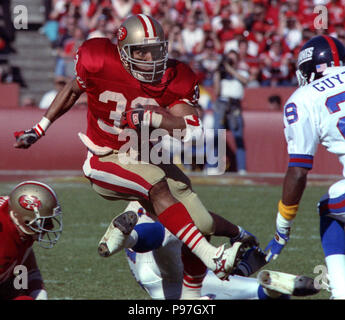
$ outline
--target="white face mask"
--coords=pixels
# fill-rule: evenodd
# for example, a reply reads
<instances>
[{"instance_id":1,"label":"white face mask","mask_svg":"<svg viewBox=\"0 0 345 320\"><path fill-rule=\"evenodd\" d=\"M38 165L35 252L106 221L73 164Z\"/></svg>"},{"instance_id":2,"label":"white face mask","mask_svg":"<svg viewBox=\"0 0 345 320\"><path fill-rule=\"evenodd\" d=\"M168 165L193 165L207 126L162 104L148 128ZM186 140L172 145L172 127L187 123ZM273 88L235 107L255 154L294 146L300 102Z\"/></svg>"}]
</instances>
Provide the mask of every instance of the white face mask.
<instances>
[{"instance_id":1,"label":"white face mask","mask_svg":"<svg viewBox=\"0 0 345 320\"><path fill-rule=\"evenodd\" d=\"M166 69L166 65L168 58L168 53L167 49L168 43L167 41L162 41L158 43L161 51L161 54L157 56L153 55L154 59L151 61L146 61L133 58L131 53L131 47L138 46L133 44L129 45L124 45L122 49L119 49L120 56L122 61L124 65L132 75L132 76L140 81L149 83L161 79Z\"/></svg>"},{"instance_id":2,"label":"white face mask","mask_svg":"<svg viewBox=\"0 0 345 320\"><path fill-rule=\"evenodd\" d=\"M10 216L12 220L21 231L25 234L33 236L33 235L37 235L37 241L39 245L44 248L52 248L56 244L60 237L62 232L63 227L62 220L62 215L60 205L53 209L53 215L51 216L41 217L38 210L34 210L36 217L31 220L28 224L24 224L19 221L15 214L11 209ZM52 228L46 228L47 225L52 225Z\"/></svg>"},{"instance_id":3,"label":"white face mask","mask_svg":"<svg viewBox=\"0 0 345 320\"><path fill-rule=\"evenodd\" d=\"M300 70L298 70L296 71L296 75L298 82L298 86L304 86L311 82L315 79L315 72L311 73L310 79L308 79L305 77L303 75Z\"/></svg>"}]
</instances>

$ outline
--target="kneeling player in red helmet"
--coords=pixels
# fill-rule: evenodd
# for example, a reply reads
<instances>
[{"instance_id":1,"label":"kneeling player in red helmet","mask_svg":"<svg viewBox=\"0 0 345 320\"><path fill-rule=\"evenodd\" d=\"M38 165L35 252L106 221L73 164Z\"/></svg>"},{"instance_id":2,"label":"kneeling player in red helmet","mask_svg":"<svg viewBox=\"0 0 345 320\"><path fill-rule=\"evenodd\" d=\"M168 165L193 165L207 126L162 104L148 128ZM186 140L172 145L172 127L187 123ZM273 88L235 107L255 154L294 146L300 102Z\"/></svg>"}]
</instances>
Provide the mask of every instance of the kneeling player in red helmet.
<instances>
[{"instance_id":1,"label":"kneeling player in red helmet","mask_svg":"<svg viewBox=\"0 0 345 320\"><path fill-rule=\"evenodd\" d=\"M47 299L47 293L45 289L42 277L38 268L32 246L35 240L44 248L52 248L58 240L62 231L62 212L55 193L53 189L46 184L36 181L24 181L16 186L10 193L9 196L0 196L0 299L5 300L13 299L18 300L42 300Z\"/></svg>"}]
</instances>

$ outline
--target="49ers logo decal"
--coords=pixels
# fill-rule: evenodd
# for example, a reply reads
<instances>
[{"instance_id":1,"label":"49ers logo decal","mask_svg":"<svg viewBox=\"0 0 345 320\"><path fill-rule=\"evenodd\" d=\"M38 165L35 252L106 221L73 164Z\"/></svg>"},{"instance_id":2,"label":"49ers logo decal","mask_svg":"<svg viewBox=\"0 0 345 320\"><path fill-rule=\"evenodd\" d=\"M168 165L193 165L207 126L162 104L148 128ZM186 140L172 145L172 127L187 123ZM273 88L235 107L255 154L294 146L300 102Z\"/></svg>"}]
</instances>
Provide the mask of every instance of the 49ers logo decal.
<instances>
[{"instance_id":1,"label":"49ers logo decal","mask_svg":"<svg viewBox=\"0 0 345 320\"><path fill-rule=\"evenodd\" d=\"M24 195L19 198L19 204L25 209L33 211L35 209L33 208L38 208L41 206L41 202L39 200L36 196L32 196Z\"/></svg>"},{"instance_id":2,"label":"49ers logo decal","mask_svg":"<svg viewBox=\"0 0 345 320\"><path fill-rule=\"evenodd\" d=\"M122 28L121 26L118 30L118 39L119 41L123 41L126 37L127 36L127 32L126 28L122 26Z\"/></svg>"}]
</instances>

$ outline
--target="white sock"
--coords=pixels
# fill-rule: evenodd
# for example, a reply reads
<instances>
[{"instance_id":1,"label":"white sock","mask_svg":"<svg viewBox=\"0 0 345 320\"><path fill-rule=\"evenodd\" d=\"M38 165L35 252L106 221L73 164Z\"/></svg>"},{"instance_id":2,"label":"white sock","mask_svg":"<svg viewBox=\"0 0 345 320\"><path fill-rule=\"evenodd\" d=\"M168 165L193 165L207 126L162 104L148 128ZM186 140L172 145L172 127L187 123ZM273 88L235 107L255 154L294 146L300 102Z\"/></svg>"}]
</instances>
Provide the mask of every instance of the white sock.
<instances>
[{"instance_id":1,"label":"white sock","mask_svg":"<svg viewBox=\"0 0 345 320\"><path fill-rule=\"evenodd\" d=\"M215 247L209 243L206 239L207 238L202 238L193 249L191 249L192 252L201 259L206 266L213 271L217 268L213 259L216 255L219 248Z\"/></svg>"},{"instance_id":2,"label":"white sock","mask_svg":"<svg viewBox=\"0 0 345 320\"><path fill-rule=\"evenodd\" d=\"M332 291L332 299L345 299L345 255L341 254L335 254L326 257L325 259L328 271L328 275L330 284L330 287Z\"/></svg>"}]
</instances>

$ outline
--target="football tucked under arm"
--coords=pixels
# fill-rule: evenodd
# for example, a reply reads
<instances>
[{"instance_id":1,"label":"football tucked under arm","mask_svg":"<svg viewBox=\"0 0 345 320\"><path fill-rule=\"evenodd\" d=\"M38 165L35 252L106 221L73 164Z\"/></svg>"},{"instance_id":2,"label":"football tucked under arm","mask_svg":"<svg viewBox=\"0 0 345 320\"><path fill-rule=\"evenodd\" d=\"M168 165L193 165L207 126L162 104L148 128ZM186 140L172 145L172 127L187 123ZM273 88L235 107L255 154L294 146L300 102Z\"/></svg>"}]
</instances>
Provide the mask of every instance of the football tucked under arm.
<instances>
[{"instance_id":1,"label":"football tucked under arm","mask_svg":"<svg viewBox=\"0 0 345 320\"><path fill-rule=\"evenodd\" d=\"M167 130L170 134L172 134L174 129L178 129L182 130L186 128L186 125L184 120L183 117L178 114L173 114L172 109L168 109L161 107L154 106L150 105L151 106L145 106L145 109L149 110L152 114L156 114L160 116L161 118L160 126L155 128L159 128Z\"/></svg>"},{"instance_id":2,"label":"football tucked under arm","mask_svg":"<svg viewBox=\"0 0 345 320\"><path fill-rule=\"evenodd\" d=\"M121 121L121 128L129 128L138 130L142 126L147 126L158 129L158 128L166 130L170 135L179 138L183 138L184 142L199 138L203 134L202 124L196 108L184 103L173 105L173 108L167 109L162 107L150 105L141 106L141 105L136 108L123 113Z\"/></svg>"},{"instance_id":3,"label":"football tucked under arm","mask_svg":"<svg viewBox=\"0 0 345 320\"><path fill-rule=\"evenodd\" d=\"M193 140L196 141L203 137L203 127L202 122L199 116L199 111L197 107L189 104L183 103L178 103L168 110L174 117L179 118L179 125L177 128L176 124L174 129L178 129L183 130L183 143L189 142Z\"/></svg>"},{"instance_id":4,"label":"football tucked under arm","mask_svg":"<svg viewBox=\"0 0 345 320\"><path fill-rule=\"evenodd\" d=\"M159 112L160 107L153 108L153 106L146 106L138 105L137 107L123 113L121 120L120 128L125 128L127 127L136 130L143 126L147 126L153 128L161 128L161 125L163 117L163 112Z\"/></svg>"}]
</instances>

